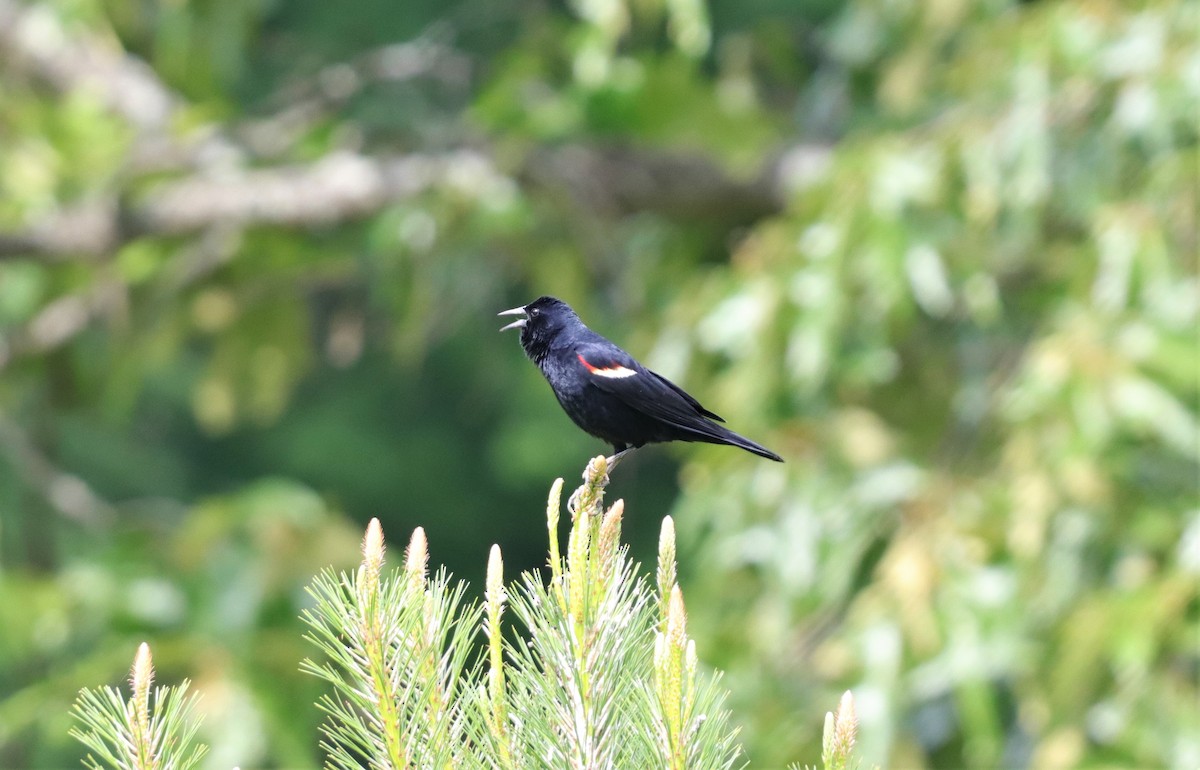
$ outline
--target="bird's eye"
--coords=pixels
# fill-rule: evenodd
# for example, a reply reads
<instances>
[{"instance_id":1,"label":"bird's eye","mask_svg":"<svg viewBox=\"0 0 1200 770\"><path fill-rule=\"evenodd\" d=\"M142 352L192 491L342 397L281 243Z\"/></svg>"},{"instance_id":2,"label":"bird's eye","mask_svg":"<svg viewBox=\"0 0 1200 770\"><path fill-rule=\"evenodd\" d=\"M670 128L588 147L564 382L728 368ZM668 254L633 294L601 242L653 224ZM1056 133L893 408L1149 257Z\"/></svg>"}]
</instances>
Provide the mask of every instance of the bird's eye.
<instances>
[{"instance_id":1,"label":"bird's eye","mask_svg":"<svg viewBox=\"0 0 1200 770\"><path fill-rule=\"evenodd\" d=\"M535 317L539 315L540 314L540 310L535 308L530 310L530 313L529 313L531 317Z\"/></svg>"}]
</instances>

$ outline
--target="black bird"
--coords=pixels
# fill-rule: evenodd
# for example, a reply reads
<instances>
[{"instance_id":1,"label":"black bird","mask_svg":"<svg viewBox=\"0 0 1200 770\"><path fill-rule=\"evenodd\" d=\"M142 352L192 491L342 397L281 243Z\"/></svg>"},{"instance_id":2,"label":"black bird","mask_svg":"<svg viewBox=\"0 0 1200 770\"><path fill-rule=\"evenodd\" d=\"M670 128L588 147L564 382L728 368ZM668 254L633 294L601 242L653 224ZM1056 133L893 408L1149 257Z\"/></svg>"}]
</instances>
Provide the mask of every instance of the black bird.
<instances>
[{"instance_id":1,"label":"black bird","mask_svg":"<svg viewBox=\"0 0 1200 770\"><path fill-rule=\"evenodd\" d=\"M500 330L521 329L520 342L527 356L539 367L567 415L584 431L612 445L615 454L608 462L612 468L624 453L655 442L680 441L733 445L774 461L784 461L776 453L716 423L724 421L671 381L646 368L612 342L588 328L565 302L545 295L531 303L499 314L523 316Z\"/></svg>"}]
</instances>

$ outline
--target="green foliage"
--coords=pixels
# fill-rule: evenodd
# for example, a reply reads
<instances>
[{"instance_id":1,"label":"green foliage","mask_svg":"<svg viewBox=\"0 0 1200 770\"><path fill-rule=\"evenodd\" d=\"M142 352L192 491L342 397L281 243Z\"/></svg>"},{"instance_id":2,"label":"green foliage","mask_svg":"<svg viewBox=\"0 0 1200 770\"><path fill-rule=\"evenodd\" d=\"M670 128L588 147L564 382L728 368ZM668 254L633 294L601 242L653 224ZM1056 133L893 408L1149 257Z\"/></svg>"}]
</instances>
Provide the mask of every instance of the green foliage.
<instances>
[{"instance_id":1,"label":"green foliage","mask_svg":"<svg viewBox=\"0 0 1200 770\"><path fill-rule=\"evenodd\" d=\"M1200 279L1196 264L1200 20L1190 2L911 0L591 0L549 5L479 1L142 4L120 0L0 1L0 766L62 768L79 758L62 720L81 683L114 679L134 641L153 635L162 672L202 663L195 677L223 698L202 726L211 766L315 766L316 697L321 681L292 671L302 648L295 618L312 602L302 587L322 565L350 563L359 523L377 515L390 532L423 526L451 571L478 585L479 556L496 541L514 575L543 562L543 537L526 516L548 470L563 474L597 445L568 424L514 345L497 343L491 313L546 292L568 297L590 323L789 460L777 468L707 447L645 450L616 479L620 494L677 521L689 632L731 691L731 718L754 767L821 754L817 715L850 687L864 724L856 749L866 763L903 767L1197 766L1197 592ZM653 553L656 526L636 517L623 523L634 556ZM661 652L661 683L687 687L687 649Z\"/></svg>"},{"instance_id":2,"label":"green foliage","mask_svg":"<svg viewBox=\"0 0 1200 770\"><path fill-rule=\"evenodd\" d=\"M83 725L83 729L73 728L70 734L100 756L88 755L83 764L94 770L188 770L198 764L208 749L203 744L193 745L193 739L200 722L192 716L197 696L187 694L189 684L186 680L177 687L158 687L151 693L154 675L149 647L144 642L139 648L132 668L130 699L123 700L119 691L111 687L81 691L75 706L75 716Z\"/></svg>"},{"instance_id":3,"label":"green foliage","mask_svg":"<svg viewBox=\"0 0 1200 770\"><path fill-rule=\"evenodd\" d=\"M488 565L485 610L463 603L464 583L453 585L444 570L429 578L427 541L421 527L414 532L401 569L385 575L385 542L379 519L372 519L363 540L361 564L355 572L322 572L308 589L315 605L303 615L312 642L328 662L303 661L301 668L334 688L321 697L328 766L339 768L381 767L529 768L596 767L731 768L738 759L737 730L729 726L718 677L699 673L695 642L687 633L683 594L678 584L674 524L669 516L662 520L655 585L637 575L621 539L623 500L604 510L603 499L608 480L606 457L592 459L568 504L572 518L566 559L559 555L558 532L562 478L555 481L546 507L550 541L549 580L526 572L510 591L504 586L501 550L493 545ZM81 691L74 712L87 729L72 729L71 735L101 755L83 760L89 768L188 770L200 761L208 747L192 743L200 722L192 716L198 696L188 696L189 681L150 693L154 676L149 647L143 642L134 661L128 702L113 688ZM835 714L826 714L822 759L825 770L851 770L857 726L852 695L846 691ZM469 664L474 634L481 629L487 638L487 671ZM503 619L508 602L525 630L506 641Z\"/></svg>"},{"instance_id":4,"label":"green foliage","mask_svg":"<svg viewBox=\"0 0 1200 770\"><path fill-rule=\"evenodd\" d=\"M847 690L842 696L836 712L826 712L822 736L822 770L856 770L862 765L854 753L854 748L857 738L857 717L855 713L853 695ZM788 770L807 770L808 766L790 765Z\"/></svg>"},{"instance_id":5,"label":"green foliage","mask_svg":"<svg viewBox=\"0 0 1200 770\"><path fill-rule=\"evenodd\" d=\"M947 729L914 734L893 719L894 738L865 722L868 757L963 756L962 764L1010 765L1017 735L1040 735L1029 761L1036 767L1094 760L1158 767L1181 761L1173 746L1198 715L1194 705L1164 694L1179 688L1195 694L1195 681L1177 669L1184 638L1195 630L1195 561L1179 546L1195 533L1197 320L1196 229L1195 17L1180 4L1154 4L1129 17L1115 5L1040 4L1018 11L978 5L966 17L916 4L860 3L839 24L848 63L865 70L879 117L843 144L822 180L798 192L788 211L741 244L730 271L701 277L684 288L682 357L726 362L716 385L729 402L767 404L766 413L789 424L790 456L802 458L802 468L694 469L677 516L695 562L720 565L694 575L707 601L695 620L729 646L727 665L743 710L761 714L749 740L775 762L787 756L786 724L774 717L812 701L806 683L839 680L874 702L917 715L947 714ZM798 646L817 663L813 676L767 651Z\"/></svg>"},{"instance_id":6,"label":"green foliage","mask_svg":"<svg viewBox=\"0 0 1200 770\"><path fill-rule=\"evenodd\" d=\"M474 634L482 627L480 610L462 603L464 584L451 585L444 572L429 580L426 539L421 528L414 533L402 572L383 574L384 544L379 520L373 520L364 539L362 564L355 573L323 573L312 586L315 608L304 615L314 641L329 663L304 662L304 669L333 685L334 693L324 697L326 748L332 767L359 767L364 757L374 767L684 767L729 768L739 754L715 678L699 675L694 642L688 637L681 590L674 582L673 528L666 519L659 562L660 588L656 595L644 577L636 576L620 537L623 502L603 509L603 488L608 482L604 457L593 460L570 504L572 521L565 560L558 554L557 533L562 479L553 486L547 510L551 547L548 582L536 573L525 573L514 586L504 587L501 551L495 546L489 561L486 596L487 671L468 665ZM506 637L503 619L507 605L524 629Z\"/></svg>"},{"instance_id":7,"label":"green foliage","mask_svg":"<svg viewBox=\"0 0 1200 770\"><path fill-rule=\"evenodd\" d=\"M471 639L477 629L478 609L462 607L464 585L451 586L445 572L428 579L428 555L424 532L418 527L409 546L403 571L390 577L381 576L385 548L379 520L373 518L364 541L362 565L354 575L327 572L316 579L310 591L317 605L304 616L312 631L308 637L332 662L320 664L306 660L303 669L334 685L334 694L323 696L320 707L329 717L323 729L329 740L323 744L333 768L360 768L362 756L369 757L372 766L397 768L462 766L465 720L462 694Z\"/></svg>"},{"instance_id":8,"label":"green foliage","mask_svg":"<svg viewBox=\"0 0 1200 770\"><path fill-rule=\"evenodd\" d=\"M857 765L853 760L853 751L857 730L857 722L851 693L847 691L842 698L836 713L827 712L823 728L822 745L822 763L825 770L847 770Z\"/></svg>"}]
</instances>

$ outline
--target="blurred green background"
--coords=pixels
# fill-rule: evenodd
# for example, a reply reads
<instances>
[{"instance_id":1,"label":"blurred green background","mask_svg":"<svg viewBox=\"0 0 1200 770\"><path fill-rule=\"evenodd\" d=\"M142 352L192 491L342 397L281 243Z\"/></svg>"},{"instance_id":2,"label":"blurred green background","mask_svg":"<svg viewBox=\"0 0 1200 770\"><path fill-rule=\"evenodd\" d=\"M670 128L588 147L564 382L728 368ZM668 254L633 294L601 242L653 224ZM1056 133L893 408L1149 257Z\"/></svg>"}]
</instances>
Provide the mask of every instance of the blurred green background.
<instances>
[{"instance_id":1,"label":"blurred green background","mask_svg":"<svg viewBox=\"0 0 1200 770\"><path fill-rule=\"evenodd\" d=\"M574 429L494 313L548 293L567 299L588 322L788 460L782 467L724 447L648 448L620 467L609 496L625 498L634 555L649 558L662 515L677 518L683 586L702 661L722 669L752 768L818 761L821 718L847 687L856 692L865 758L901 768L1197 767L1200 763L1200 503L1198 499L1200 13L1195 3L830 0L353 0L0 0L0 768L69 768L81 753L66 735L77 689L122 680L139 641L150 641L162 682L192 677L203 696L209 768L318 767L316 683L301 676L303 587L320 567L352 565L364 521L378 515L396 552L417 524L427 528L433 559L479 587L489 544L500 543L511 574L545 563L545 490L606 447Z\"/></svg>"}]
</instances>

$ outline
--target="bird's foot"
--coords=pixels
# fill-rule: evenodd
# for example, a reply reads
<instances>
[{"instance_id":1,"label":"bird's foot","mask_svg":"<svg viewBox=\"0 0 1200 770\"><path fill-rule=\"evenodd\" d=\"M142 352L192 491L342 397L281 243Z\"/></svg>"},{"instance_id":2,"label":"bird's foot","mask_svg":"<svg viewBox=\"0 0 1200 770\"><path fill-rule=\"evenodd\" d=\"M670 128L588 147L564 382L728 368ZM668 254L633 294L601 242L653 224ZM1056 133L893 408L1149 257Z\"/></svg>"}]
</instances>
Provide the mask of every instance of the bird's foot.
<instances>
[{"instance_id":1,"label":"bird's foot","mask_svg":"<svg viewBox=\"0 0 1200 770\"><path fill-rule=\"evenodd\" d=\"M574 521L582 505L588 505L603 498L603 489L609 484L611 466L609 457L598 456L589 461L582 477L585 484L575 489L568 499L567 507Z\"/></svg>"},{"instance_id":2,"label":"bird's foot","mask_svg":"<svg viewBox=\"0 0 1200 770\"><path fill-rule=\"evenodd\" d=\"M607 471L610 473L624 457L635 451L639 447L630 447L606 458Z\"/></svg>"}]
</instances>

